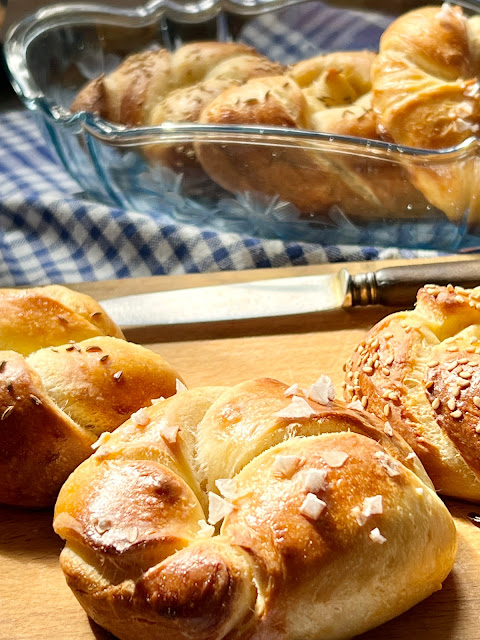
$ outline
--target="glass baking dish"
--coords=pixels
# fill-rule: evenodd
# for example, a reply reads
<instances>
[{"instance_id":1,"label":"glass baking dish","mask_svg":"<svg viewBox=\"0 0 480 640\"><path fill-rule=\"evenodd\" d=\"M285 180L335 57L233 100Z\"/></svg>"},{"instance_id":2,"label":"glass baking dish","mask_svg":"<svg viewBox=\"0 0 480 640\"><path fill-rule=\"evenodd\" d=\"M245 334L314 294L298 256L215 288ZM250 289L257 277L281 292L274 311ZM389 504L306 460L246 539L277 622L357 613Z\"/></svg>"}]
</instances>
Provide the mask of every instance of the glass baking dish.
<instances>
[{"instance_id":1,"label":"glass baking dish","mask_svg":"<svg viewBox=\"0 0 480 640\"><path fill-rule=\"evenodd\" d=\"M329 51L377 49L380 35L393 18L418 3L398 0L379 12L380 2L307 2L295 0L209 0L193 3L152 0L139 8L125 9L85 4L62 4L42 9L10 29L5 40L5 56L14 87L26 106L38 116L38 123L64 166L88 197L114 206L145 212L167 214L176 222L259 237L330 244L374 245L450 251L480 248L480 224L474 211L479 181L478 139L470 138L457 147L437 151L397 146L383 141L283 127L165 122L158 126L128 128L84 111L72 114L70 104L84 83L114 69L130 53L160 46L172 50L187 42L201 40L238 41L252 46L270 58L286 65ZM419 168L438 171L454 166L461 171L466 187L455 219L445 214L411 185L410 172ZM227 179L212 179L199 162L184 163L180 169L158 160L170 148L202 149L205 157L216 158ZM467 14L478 13L478 2L460 2ZM375 193L375 204L361 195L365 187ZM328 197L315 195L320 185Z\"/></svg>"}]
</instances>

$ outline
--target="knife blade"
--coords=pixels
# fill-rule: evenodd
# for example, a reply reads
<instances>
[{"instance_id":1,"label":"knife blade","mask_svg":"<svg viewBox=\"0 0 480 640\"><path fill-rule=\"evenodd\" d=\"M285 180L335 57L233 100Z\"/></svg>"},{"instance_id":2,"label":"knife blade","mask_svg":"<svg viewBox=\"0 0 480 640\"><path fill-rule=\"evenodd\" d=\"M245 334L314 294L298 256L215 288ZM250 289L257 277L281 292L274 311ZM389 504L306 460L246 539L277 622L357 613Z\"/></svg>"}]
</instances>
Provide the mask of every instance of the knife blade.
<instances>
[{"instance_id":1,"label":"knife blade","mask_svg":"<svg viewBox=\"0 0 480 640\"><path fill-rule=\"evenodd\" d=\"M472 287L480 285L480 259L455 262L432 263L383 268L379 270L353 275L344 268L335 273L270 279L239 283L136 294L102 300L101 305L115 322L125 328L217 322L315 313L348 307L378 304L388 306L408 307L413 305L417 289L428 283L443 285L451 284Z\"/></svg>"}]
</instances>

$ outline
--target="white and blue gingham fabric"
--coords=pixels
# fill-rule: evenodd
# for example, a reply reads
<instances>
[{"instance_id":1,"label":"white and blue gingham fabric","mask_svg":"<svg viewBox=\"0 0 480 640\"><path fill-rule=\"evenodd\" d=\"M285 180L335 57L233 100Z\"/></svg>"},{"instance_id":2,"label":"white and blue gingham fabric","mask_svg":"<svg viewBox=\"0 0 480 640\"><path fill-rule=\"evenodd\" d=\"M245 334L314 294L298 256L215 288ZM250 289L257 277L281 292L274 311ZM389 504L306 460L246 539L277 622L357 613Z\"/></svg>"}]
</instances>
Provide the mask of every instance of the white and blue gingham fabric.
<instances>
[{"instance_id":1,"label":"white and blue gingham fabric","mask_svg":"<svg viewBox=\"0 0 480 640\"><path fill-rule=\"evenodd\" d=\"M31 113L24 109L0 114L0 286L37 285L52 282L72 282L155 275L263 268L385 258L432 256L435 252L403 250L391 248L332 246L261 239L180 224L161 212L153 216L134 211L112 208L92 201L79 192L79 187L61 166L41 136ZM310 15L308 10L294 13L287 29L281 23L260 21L245 30L243 40L250 41L273 57L288 62L289 50L293 60L319 53L313 43L322 41L327 49L351 48L352 40L360 48L372 40L371 28L379 33L386 27L385 18L373 14L371 23L357 20L354 13L328 9L319 13L315 8Z\"/></svg>"}]
</instances>

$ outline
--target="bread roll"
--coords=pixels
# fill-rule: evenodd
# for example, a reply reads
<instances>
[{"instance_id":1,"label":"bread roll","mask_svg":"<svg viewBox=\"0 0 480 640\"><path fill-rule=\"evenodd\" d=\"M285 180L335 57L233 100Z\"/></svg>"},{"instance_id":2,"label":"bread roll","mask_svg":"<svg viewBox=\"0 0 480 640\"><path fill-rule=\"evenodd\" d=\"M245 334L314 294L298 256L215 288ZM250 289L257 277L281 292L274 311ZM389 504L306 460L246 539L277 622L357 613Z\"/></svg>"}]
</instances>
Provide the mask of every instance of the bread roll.
<instances>
[{"instance_id":1,"label":"bread roll","mask_svg":"<svg viewBox=\"0 0 480 640\"><path fill-rule=\"evenodd\" d=\"M335 154L323 145L298 141L282 147L256 144L253 138L250 144L212 144L197 142L195 147L202 166L214 181L234 193L249 191L268 195L293 204L304 214L329 213L332 207L338 206L343 212L356 217L412 217L425 212L427 204L422 196L413 188L401 166L381 159L364 158L360 155ZM300 62L289 69L286 75L255 79L226 90L204 107L199 121L208 124L237 124L284 127L371 139L380 139L376 130L376 118L371 106L370 67L376 55L368 50L327 54Z\"/></svg>"},{"instance_id":2,"label":"bread roll","mask_svg":"<svg viewBox=\"0 0 480 640\"><path fill-rule=\"evenodd\" d=\"M114 432L105 443L66 480L55 506L54 530L67 541L60 560L67 582L89 616L120 639L178 640L193 636L201 640L278 638L347 639L398 615L439 588L453 565L456 549L456 533L453 520L433 489L431 482L410 447L397 434L386 435L380 422L364 413L331 401L331 383L324 376L306 392L270 379L251 380L231 388L200 388L186 391L146 409L142 425L130 420Z\"/></svg>"},{"instance_id":3,"label":"bread roll","mask_svg":"<svg viewBox=\"0 0 480 640\"><path fill-rule=\"evenodd\" d=\"M404 437L420 458L438 491L442 494L479 502L480 497L480 288L465 290L459 287L440 287L430 285L418 291L416 310L394 313L375 325L356 349L346 368L345 397L349 400L360 400L366 409L385 421L388 429L393 428Z\"/></svg>"},{"instance_id":4,"label":"bread roll","mask_svg":"<svg viewBox=\"0 0 480 640\"><path fill-rule=\"evenodd\" d=\"M181 377L159 355L138 345L114 337L99 336L79 342L41 349L25 357L14 351L0 351L0 502L27 507L44 507L53 505L61 485L74 468L94 452L92 448L101 434L114 430L132 414L159 396L169 397L176 392L176 381Z\"/></svg>"},{"instance_id":5,"label":"bread roll","mask_svg":"<svg viewBox=\"0 0 480 640\"><path fill-rule=\"evenodd\" d=\"M480 70L480 16L467 19L460 7L445 3L440 7L424 7L405 14L392 23L382 35L379 54L372 68L373 104L382 133L398 144L427 149L444 149L459 145L470 137L478 135L480 123L480 89L478 81ZM470 154L461 154L447 161L428 158L424 161L409 162L408 167L413 181L431 203L443 211L456 223L462 222L466 211L470 211L471 220L477 224L480 211L480 203L477 159Z\"/></svg>"},{"instance_id":6,"label":"bread roll","mask_svg":"<svg viewBox=\"0 0 480 640\"><path fill-rule=\"evenodd\" d=\"M24 289L0 289L0 303L2 310L0 317L0 350L11 349L25 355L44 347L65 344L71 340L78 341L99 335L103 335L124 338L121 330L108 316L99 304L91 297L58 285Z\"/></svg>"},{"instance_id":7,"label":"bread roll","mask_svg":"<svg viewBox=\"0 0 480 640\"><path fill-rule=\"evenodd\" d=\"M240 43L206 42L188 43L172 53L164 49L150 50L128 56L117 69L90 82L79 93L71 106L72 111L88 111L96 113L108 120L132 127L142 127L160 125L167 121L174 122L196 122L203 106L229 86L241 84L249 78L282 73L283 66L269 60L250 47ZM145 146L144 151L149 161L167 165L178 170L197 165L191 144L157 144Z\"/></svg>"}]
</instances>

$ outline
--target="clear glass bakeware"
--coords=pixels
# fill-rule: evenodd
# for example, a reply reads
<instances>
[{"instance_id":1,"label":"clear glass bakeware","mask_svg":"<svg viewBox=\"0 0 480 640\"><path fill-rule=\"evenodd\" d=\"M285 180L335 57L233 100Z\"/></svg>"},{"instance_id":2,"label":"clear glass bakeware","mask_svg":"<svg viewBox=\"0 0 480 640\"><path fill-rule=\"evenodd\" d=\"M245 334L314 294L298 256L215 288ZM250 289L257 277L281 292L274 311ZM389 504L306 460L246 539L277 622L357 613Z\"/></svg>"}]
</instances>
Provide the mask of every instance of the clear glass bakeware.
<instances>
[{"instance_id":1,"label":"clear glass bakeware","mask_svg":"<svg viewBox=\"0 0 480 640\"><path fill-rule=\"evenodd\" d=\"M88 197L116 207L132 209L155 216L167 214L173 221L264 238L320 243L324 245L353 244L441 250L472 250L480 247L480 224L473 213L479 181L478 139L472 137L457 148L434 151L410 148L379 141L294 129L268 127L166 123L161 126L126 128L85 112L71 114L69 107L80 88L88 81L115 68L129 53L157 46L175 49L185 42L203 40L237 40L253 46L273 60L288 64L330 51L366 49L377 50L381 33L397 15L418 3L397 0L382 11L375 9L383 3L372 1L323 3L292 0L210 0L188 3L155 0L129 10L88 4L61 4L43 9L11 28L5 40L5 53L14 88L27 107L37 114L40 127L62 163ZM203 144L228 161L241 176L252 172L261 176L284 163L297 167L293 181L288 177L276 192L260 178L252 187L226 190L213 181L196 162L179 170L153 160L147 150ZM410 169L459 167L471 192L464 195L462 210L454 221L412 188L408 177ZM345 172L373 186L382 206L372 208L347 196L340 180L330 181L329 169L312 175L311 165L334 168L335 175ZM301 205L289 196L293 182L303 185L304 167L311 181L305 180L305 194L315 182L329 185L335 197L326 204ZM460 2L468 14L479 13L480 2Z\"/></svg>"}]
</instances>

